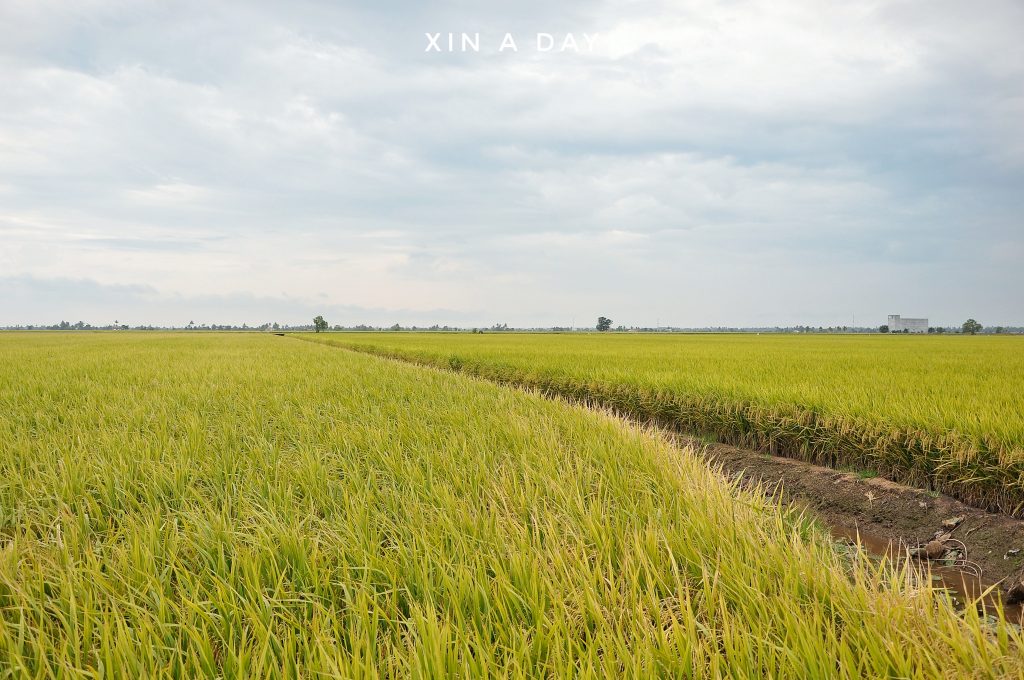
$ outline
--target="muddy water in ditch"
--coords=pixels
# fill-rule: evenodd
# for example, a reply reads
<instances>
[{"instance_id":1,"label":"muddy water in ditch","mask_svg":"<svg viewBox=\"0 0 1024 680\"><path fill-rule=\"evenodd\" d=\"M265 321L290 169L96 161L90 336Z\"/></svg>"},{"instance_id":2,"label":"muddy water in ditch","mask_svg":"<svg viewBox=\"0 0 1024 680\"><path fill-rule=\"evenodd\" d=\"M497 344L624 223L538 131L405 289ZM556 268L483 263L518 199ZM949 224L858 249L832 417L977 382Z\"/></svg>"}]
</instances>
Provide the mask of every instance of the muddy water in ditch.
<instances>
[{"instance_id":1,"label":"muddy water in ditch","mask_svg":"<svg viewBox=\"0 0 1024 680\"><path fill-rule=\"evenodd\" d=\"M930 563L934 587L947 590L953 595L958 606L965 606L967 602L977 601L980 609L994 615L1001 600L999 589L994 587L988 592L992 585L985 582L972 573L951 567ZM908 556L905 545L901 545L888 539L866 533L856 528L837 526L831 526L828 531L836 540L845 540L859 544L872 555L893 560L913 559ZM1024 605L1002 603L1005 619L1012 622L1021 622L1024 617ZM918 562L923 569L927 563Z\"/></svg>"}]
</instances>

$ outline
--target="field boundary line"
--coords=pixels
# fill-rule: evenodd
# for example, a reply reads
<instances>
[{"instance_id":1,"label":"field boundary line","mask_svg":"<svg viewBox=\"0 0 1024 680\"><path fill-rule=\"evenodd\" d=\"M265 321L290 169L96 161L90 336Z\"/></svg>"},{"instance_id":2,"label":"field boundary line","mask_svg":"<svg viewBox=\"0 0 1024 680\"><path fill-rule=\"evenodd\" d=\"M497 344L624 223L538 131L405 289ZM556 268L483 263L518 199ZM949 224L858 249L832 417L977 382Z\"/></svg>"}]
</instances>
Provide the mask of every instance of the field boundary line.
<instances>
[{"instance_id":1,"label":"field boundary line","mask_svg":"<svg viewBox=\"0 0 1024 680\"><path fill-rule=\"evenodd\" d=\"M645 390L614 383L578 381L552 374L529 374L502 364L465 360L454 353L448 356L417 354L332 338L309 338L299 335L289 335L297 339L407 363L460 373L498 384L527 388L548 396L604 408L621 415L679 433L710 438L718 442L835 469L855 469L869 471L897 483L947 495L978 509L1024 517L1024 451L1011 451L990 442L976 442L955 432L937 433L920 430L875 427L849 419L831 417L795 405L767 407L752 402L730 401L710 396L686 396L662 390Z\"/></svg>"}]
</instances>

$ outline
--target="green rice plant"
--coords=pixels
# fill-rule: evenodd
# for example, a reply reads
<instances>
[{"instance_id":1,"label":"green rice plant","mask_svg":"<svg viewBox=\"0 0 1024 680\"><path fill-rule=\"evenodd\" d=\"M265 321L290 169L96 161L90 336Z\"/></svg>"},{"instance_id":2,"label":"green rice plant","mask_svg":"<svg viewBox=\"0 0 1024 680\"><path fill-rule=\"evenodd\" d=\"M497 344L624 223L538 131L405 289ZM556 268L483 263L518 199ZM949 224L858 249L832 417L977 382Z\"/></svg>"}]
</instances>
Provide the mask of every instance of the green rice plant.
<instances>
[{"instance_id":1,"label":"green rice plant","mask_svg":"<svg viewBox=\"0 0 1024 680\"><path fill-rule=\"evenodd\" d=\"M511 383L604 406L633 417L735 444L828 466L867 468L894 480L945 493L978 507L1024 516L1024 337L789 336L719 335L623 335L346 333L322 337L318 341L436 366L448 366L501 383Z\"/></svg>"},{"instance_id":2,"label":"green rice plant","mask_svg":"<svg viewBox=\"0 0 1024 680\"><path fill-rule=\"evenodd\" d=\"M662 437L605 414L461 376L269 335L105 334L0 334L0 677L615 677L848 678L1020 677L1022 634L1000 618L989 624L972 607L960 613L912 573L839 553L809 521L755 489L741 489Z\"/></svg>"}]
</instances>

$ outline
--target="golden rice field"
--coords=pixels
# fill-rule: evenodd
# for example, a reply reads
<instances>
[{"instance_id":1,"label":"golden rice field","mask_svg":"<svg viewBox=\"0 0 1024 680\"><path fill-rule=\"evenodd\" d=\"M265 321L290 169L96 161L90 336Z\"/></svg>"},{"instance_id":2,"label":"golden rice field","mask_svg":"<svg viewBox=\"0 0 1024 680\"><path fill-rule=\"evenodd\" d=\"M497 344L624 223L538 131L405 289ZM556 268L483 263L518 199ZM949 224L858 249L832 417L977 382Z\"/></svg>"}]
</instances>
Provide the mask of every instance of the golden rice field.
<instances>
[{"instance_id":1,"label":"golden rice field","mask_svg":"<svg viewBox=\"0 0 1024 680\"><path fill-rule=\"evenodd\" d=\"M343 333L303 337L463 371L483 377L603 405L633 416L733 443L830 466L870 470L895 480L949 494L977 507L1024 515L1024 337L916 336L875 336L544 334Z\"/></svg>"},{"instance_id":2,"label":"golden rice field","mask_svg":"<svg viewBox=\"0 0 1024 680\"><path fill-rule=\"evenodd\" d=\"M604 414L453 373L428 370L307 342L258 334L0 333L0 677L417 677L611 677L854 678L1019 677L1024 670L1019 629L981 619L971 607L961 613L915 578L835 551L821 531L756 491L737 489L686 450ZM465 345L459 355L486 357L486 345Z\"/></svg>"}]
</instances>

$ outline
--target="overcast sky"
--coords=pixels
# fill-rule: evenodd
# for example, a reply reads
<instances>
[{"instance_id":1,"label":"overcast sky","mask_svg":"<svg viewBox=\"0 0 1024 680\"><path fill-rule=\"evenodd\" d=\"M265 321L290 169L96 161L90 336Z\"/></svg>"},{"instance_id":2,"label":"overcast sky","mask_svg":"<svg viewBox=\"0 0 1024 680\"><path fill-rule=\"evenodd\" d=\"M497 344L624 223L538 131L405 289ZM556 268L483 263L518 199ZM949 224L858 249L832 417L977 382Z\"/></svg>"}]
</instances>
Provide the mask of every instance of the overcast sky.
<instances>
[{"instance_id":1,"label":"overcast sky","mask_svg":"<svg viewBox=\"0 0 1024 680\"><path fill-rule=\"evenodd\" d=\"M333 323L590 325L599 313L627 325L845 325L878 325L892 312L952 325L971 315L986 324L1024 324L1024 5L1018 1L785 2L619 1L423 2L0 0L0 324L86 320L93 323L305 322L317 312ZM459 51L462 32L479 35L479 50ZM441 53L431 48L426 33L440 34ZM498 50L508 32L519 50Z\"/></svg>"}]
</instances>

